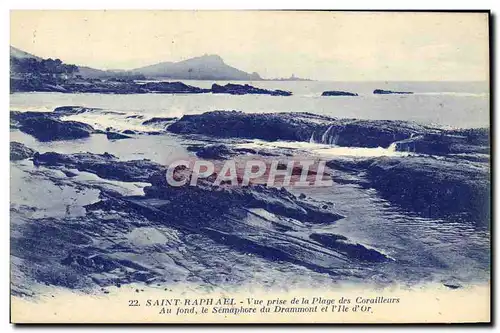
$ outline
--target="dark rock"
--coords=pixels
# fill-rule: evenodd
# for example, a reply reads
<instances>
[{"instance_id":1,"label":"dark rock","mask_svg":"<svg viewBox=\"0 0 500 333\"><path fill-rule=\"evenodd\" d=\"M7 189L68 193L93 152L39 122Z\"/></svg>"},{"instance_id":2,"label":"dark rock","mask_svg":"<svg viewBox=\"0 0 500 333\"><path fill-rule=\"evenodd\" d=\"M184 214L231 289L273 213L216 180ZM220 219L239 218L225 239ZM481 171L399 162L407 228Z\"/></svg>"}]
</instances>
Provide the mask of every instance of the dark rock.
<instances>
[{"instance_id":1,"label":"dark rock","mask_svg":"<svg viewBox=\"0 0 500 333\"><path fill-rule=\"evenodd\" d=\"M204 89L197 87L187 85L181 82L147 82L149 83L142 84L141 87L149 92L156 93L202 93L209 92L209 89Z\"/></svg>"},{"instance_id":2,"label":"dark rock","mask_svg":"<svg viewBox=\"0 0 500 333\"><path fill-rule=\"evenodd\" d=\"M413 92L399 91L384 90L380 89L375 89L373 92L373 94L413 94Z\"/></svg>"},{"instance_id":3,"label":"dark rock","mask_svg":"<svg viewBox=\"0 0 500 333\"><path fill-rule=\"evenodd\" d=\"M147 120L142 123L142 125L166 125L178 119L174 117L154 117L152 118Z\"/></svg>"},{"instance_id":4,"label":"dark rock","mask_svg":"<svg viewBox=\"0 0 500 333\"><path fill-rule=\"evenodd\" d=\"M275 96L291 96L292 94L291 92L279 90L270 90L253 87L253 86L246 84L245 85L233 84L229 83L223 86L217 84L213 84L212 87L211 92L215 94L223 93L228 94L238 95L251 94L265 94Z\"/></svg>"},{"instance_id":5,"label":"dark rock","mask_svg":"<svg viewBox=\"0 0 500 333\"><path fill-rule=\"evenodd\" d=\"M269 141L283 140L312 142L350 147L390 148L399 151L436 155L465 154L489 154L489 133L487 129L456 130L450 131L405 121L339 119L305 113L248 114L235 111L216 111L195 115L186 115L168 127L167 131L180 134L198 134L219 137L230 137L254 139L261 139ZM248 152L257 153L253 150Z\"/></svg>"},{"instance_id":6,"label":"dark rock","mask_svg":"<svg viewBox=\"0 0 500 333\"><path fill-rule=\"evenodd\" d=\"M109 140L114 140L127 139L131 138L130 136L114 132L106 132L106 135Z\"/></svg>"},{"instance_id":7,"label":"dark rock","mask_svg":"<svg viewBox=\"0 0 500 333\"><path fill-rule=\"evenodd\" d=\"M33 156L35 152L36 151L32 149L27 147L23 144L18 142L10 142L10 157L11 161L14 161L21 160L29 158Z\"/></svg>"},{"instance_id":8,"label":"dark rock","mask_svg":"<svg viewBox=\"0 0 500 333\"><path fill-rule=\"evenodd\" d=\"M466 143L471 145L484 146L490 146L490 128L471 128L469 129L460 129L450 130L446 132L449 135L454 135L464 137L467 139Z\"/></svg>"},{"instance_id":9,"label":"dark rock","mask_svg":"<svg viewBox=\"0 0 500 333\"><path fill-rule=\"evenodd\" d=\"M55 80L35 79L21 79L11 78L11 92L30 92L35 91L52 92L75 93L93 93L116 94L132 94L155 93L205 93L210 92L210 89L204 89L187 85L181 82L149 82L144 84L136 83L132 80L124 80L109 78L104 80L98 79L80 79L76 80L72 79L62 80L58 80L61 82L55 82Z\"/></svg>"},{"instance_id":10,"label":"dark rock","mask_svg":"<svg viewBox=\"0 0 500 333\"><path fill-rule=\"evenodd\" d=\"M310 238L316 241L325 246L336 250L358 260L372 262L382 262L387 261L390 259L383 254L373 249L366 248L366 247L360 244L355 244L348 242L348 240L345 236L333 234L326 233L322 234L316 233L310 234Z\"/></svg>"},{"instance_id":11,"label":"dark rock","mask_svg":"<svg viewBox=\"0 0 500 333\"><path fill-rule=\"evenodd\" d=\"M474 221L484 226L488 226L490 219L490 174L488 164L482 164L445 158L438 159L432 157L416 156L403 158L381 158L373 160L365 170L367 179L372 187L376 189L383 198L404 208L419 213L422 217L437 218L452 216Z\"/></svg>"},{"instance_id":12,"label":"dark rock","mask_svg":"<svg viewBox=\"0 0 500 333\"><path fill-rule=\"evenodd\" d=\"M191 146L186 149L189 151L194 151L198 157L205 159L209 159L220 160L227 159L236 154L235 152L225 145L221 144L215 144L217 145L195 146Z\"/></svg>"},{"instance_id":13,"label":"dark rock","mask_svg":"<svg viewBox=\"0 0 500 333\"><path fill-rule=\"evenodd\" d=\"M63 86L68 92L73 93L92 93L115 94L134 94L147 93L148 91L142 87L142 86L131 81L124 82L118 81L85 81L81 82L69 82L64 84Z\"/></svg>"},{"instance_id":14,"label":"dark rock","mask_svg":"<svg viewBox=\"0 0 500 333\"><path fill-rule=\"evenodd\" d=\"M461 288L462 286L458 284L444 283L443 284L444 286L448 288L453 289L453 290Z\"/></svg>"},{"instance_id":15,"label":"dark rock","mask_svg":"<svg viewBox=\"0 0 500 333\"><path fill-rule=\"evenodd\" d=\"M443 131L438 134L426 134L412 137L408 139L396 142L395 145L397 151L401 151L419 153L434 155L463 154L472 154L476 153L483 154L489 154L490 150L487 142L480 140L476 140L468 136L466 132L462 133L466 135L458 135L450 131ZM486 143L486 145L474 145L477 143Z\"/></svg>"},{"instance_id":16,"label":"dark rock","mask_svg":"<svg viewBox=\"0 0 500 333\"><path fill-rule=\"evenodd\" d=\"M123 134L129 135L133 135L137 134L135 131L127 129L127 130L122 131Z\"/></svg>"},{"instance_id":17,"label":"dark rock","mask_svg":"<svg viewBox=\"0 0 500 333\"><path fill-rule=\"evenodd\" d=\"M439 133L439 129L424 126L409 122L402 121L339 119L307 113L248 114L235 111L215 111L196 115L186 115L168 127L168 131L180 134L200 134L221 137L256 138L271 141L282 140L314 142L343 146L366 147L389 147L391 143L409 138L413 135L428 133Z\"/></svg>"},{"instance_id":18,"label":"dark rock","mask_svg":"<svg viewBox=\"0 0 500 333\"><path fill-rule=\"evenodd\" d=\"M45 141L66 140L84 138L88 137L95 131L90 125L74 121L62 121L57 119L57 115L39 112L31 112L15 113L11 112L11 118L19 124L19 129L24 132L33 136L40 141Z\"/></svg>"},{"instance_id":19,"label":"dark rock","mask_svg":"<svg viewBox=\"0 0 500 333\"><path fill-rule=\"evenodd\" d=\"M43 154L35 153L33 157L33 163L36 165L42 165L51 167L72 168L82 171L94 173L102 178L130 182L148 182L150 177L154 174L160 172L164 172L166 167L148 160L142 160L120 161L113 155L106 153L102 154L82 153L66 155L53 152L48 152Z\"/></svg>"},{"instance_id":20,"label":"dark rock","mask_svg":"<svg viewBox=\"0 0 500 333\"><path fill-rule=\"evenodd\" d=\"M322 94L322 96L358 96L358 94L356 93L347 92L343 91L324 91Z\"/></svg>"},{"instance_id":21,"label":"dark rock","mask_svg":"<svg viewBox=\"0 0 500 333\"><path fill-rule=\"evenodd\" d=\"M186 115L168 127L167 131L180 134L201 134L219 137L256 138L271 141L282 140L307 141L310 137L313 131L321 127L316 121L328 122L334 119L305 113L263 114L251 114L235 111L215 111L196 115Z\"/></svg>"}]
</instances>

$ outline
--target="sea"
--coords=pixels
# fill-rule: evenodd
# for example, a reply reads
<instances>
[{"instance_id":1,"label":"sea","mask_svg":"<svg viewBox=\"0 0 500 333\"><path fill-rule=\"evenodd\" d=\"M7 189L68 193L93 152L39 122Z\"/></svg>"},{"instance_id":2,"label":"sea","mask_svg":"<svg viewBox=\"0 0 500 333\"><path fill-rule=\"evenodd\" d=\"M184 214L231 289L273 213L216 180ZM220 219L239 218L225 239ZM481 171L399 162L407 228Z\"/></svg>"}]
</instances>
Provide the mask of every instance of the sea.
<instances>
[{"instance_id":1,"label":"sea","mask_svg":"<svg viewBox=\"0 0 500 333\"><path fill-rule=\"evenodd\" d=\"M399 120L408 120L445 127L458 128L489 127L490 120L489 95L489 82L343 82L311 81L260 81L250 82L238 81L231 83L247 84L266 89L279 89L293 92L292 96L206 94L132 94L126 95L85 93L81 94L51 93L41 92L15 93L11 95L10 104L11 110L51 111L56 107L66 105L86 106L126 112L130 114L142 114L150 116L173 117L180 117L187 114L195 114L217 110L235 110L252 113L289 112L310 112L323 115L344 118ZM182 81L187 84L208 89L214 83L226 85L226 81L188 81ZM338 90L356 93L360 96L321 96L322 91ZM376 95L372 93L376 89L414 92L410 95Z\"/></svg>"}]
</instances>

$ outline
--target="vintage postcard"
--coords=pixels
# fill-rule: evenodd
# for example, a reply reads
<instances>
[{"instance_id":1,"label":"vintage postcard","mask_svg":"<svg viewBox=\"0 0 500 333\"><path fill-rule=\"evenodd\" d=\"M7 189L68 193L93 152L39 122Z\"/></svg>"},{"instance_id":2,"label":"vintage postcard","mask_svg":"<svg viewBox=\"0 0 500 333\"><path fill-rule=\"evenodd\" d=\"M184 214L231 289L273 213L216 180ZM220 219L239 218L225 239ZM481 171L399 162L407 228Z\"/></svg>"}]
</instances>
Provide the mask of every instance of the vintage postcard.
<instances>
[{"instance_id":1,"label":"vintage postcard","mask_svg":"<svg viewBox=\"0 0 500 333\"><path fill-rule=\"evenodd\" d=\"M20 323L490 323L491 240L489 12L228 11L96 10L92 11L16 10L10 12L10 204L11 322Z\"/></svg>"}]
</instances>

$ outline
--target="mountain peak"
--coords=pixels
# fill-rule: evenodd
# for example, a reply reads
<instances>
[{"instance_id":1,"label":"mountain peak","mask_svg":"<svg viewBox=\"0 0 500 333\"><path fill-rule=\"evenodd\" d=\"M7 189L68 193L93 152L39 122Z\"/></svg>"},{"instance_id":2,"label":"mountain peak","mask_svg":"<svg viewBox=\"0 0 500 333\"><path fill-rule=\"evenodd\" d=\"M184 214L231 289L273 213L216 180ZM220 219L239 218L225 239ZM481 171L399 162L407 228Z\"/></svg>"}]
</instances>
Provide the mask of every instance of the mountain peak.
<instances>
[{"instance_id":1,"label":"mountain peak","mask_svg":"<svg viewBox=\"0 0 500 333\"><path fill-rule=\"evenodd\" d=\"M193 59L207 61L216 63L215 62L223 64L224 63L223 59L219 55L213 54L205 54L199 57L191 58L192 61Z\"/></svg>"},{"instance_id":2,"label":"mountain peak","mask_svg":"<svg viewBox=\"0 0 500 333\"><path fill-rule=\"evenodd\" d=\"M250 74L226 64L220 56L215 54L206 54L177 62L165 62L135 69L134 72L142 74L147 77L161 77L173 79L186 79L209 80L261 80L260 76L256 73Z\"/></svg>"}]
</instances>

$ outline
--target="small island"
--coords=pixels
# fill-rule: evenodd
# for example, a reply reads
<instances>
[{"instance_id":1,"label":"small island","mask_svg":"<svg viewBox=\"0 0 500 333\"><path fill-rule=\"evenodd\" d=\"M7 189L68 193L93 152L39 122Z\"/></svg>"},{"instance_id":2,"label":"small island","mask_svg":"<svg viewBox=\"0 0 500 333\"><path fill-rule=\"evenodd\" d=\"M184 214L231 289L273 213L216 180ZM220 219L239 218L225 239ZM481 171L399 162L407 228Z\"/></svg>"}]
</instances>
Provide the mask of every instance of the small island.
<instances>
[{"instance_id":1,"label":"small island","mask_svg":"<svg viewBox=\"0 0 500 333\"><path fill-rule=\"evenodd\" d=\"M373 92L373 94L413 94L413 92L401 91L393 91L389 90L375 89Z\"/></svg>"},{"instance_id":2,"label":"small island","mask_svg":"<svg viewBox=\"0 0 500 333\"><path fill-rule=\"evenodd\" d=\"M321 96L358 96L358 94L356 93L349 92L343 91L324 91Z\"/></svg>"}]
</instances>

